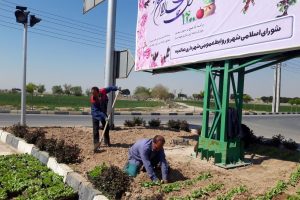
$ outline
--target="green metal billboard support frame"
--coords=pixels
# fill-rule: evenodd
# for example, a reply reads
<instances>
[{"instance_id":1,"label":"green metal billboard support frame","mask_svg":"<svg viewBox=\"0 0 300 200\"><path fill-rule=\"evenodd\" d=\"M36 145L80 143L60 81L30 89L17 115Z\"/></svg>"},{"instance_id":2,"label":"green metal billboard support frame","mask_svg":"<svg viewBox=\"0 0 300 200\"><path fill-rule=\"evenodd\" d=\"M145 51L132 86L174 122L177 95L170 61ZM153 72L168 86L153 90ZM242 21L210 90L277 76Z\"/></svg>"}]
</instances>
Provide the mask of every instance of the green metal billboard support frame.
<instances>
[{"instance_id":1,"label":"green metal billboard support frame","mask_svg":"<svg viewBox=\"0 0 300 200\"><path fill-rule=\"evenodd\" d=\"M203 114L201 135L199 138L198 149L197 154L200 153L201 159L208 159L213 158L216 165L225 168L230 168L247 165L244 161L244 150L243 143L239 138L231 139L227 138L228 128L228 115L230 91L232 91L234 96L235 108L239 116L239 125L241 125L242 119L243 98L244 92L244 80L246 74L259 70L296 57L299 57L300 53L299 51L295 51L295 52L275 54L271 54L264 56L253 58L230 60L214 63L207 63L205 73L205 85L203 105ZM213 118L211 124L209 116L212 114ZM249 66L251 69L246 70ZM263 63L260 66L259 63Z\"/></svg>"}]
</instances>

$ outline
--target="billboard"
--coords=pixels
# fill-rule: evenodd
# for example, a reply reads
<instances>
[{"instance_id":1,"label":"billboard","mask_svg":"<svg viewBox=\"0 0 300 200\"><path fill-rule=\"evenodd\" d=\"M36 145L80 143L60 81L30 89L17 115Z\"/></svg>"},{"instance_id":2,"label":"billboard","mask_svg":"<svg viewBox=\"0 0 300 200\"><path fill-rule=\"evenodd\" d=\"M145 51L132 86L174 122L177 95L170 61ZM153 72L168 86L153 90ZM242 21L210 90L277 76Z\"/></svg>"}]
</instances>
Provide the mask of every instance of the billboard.
<instances>
[{"instance_id":1,"label":"billboard","mask_svg":"<svg viewBox=\"0 0 300 200\"><path fill-rule=\"evenodd\" d=\"M300 49L300 2L296 0L139 0L138 7L138 14L136 34L136 42L135 71L148 70L212 61L241 57L266 54L272 52Z\"/></svg>"},{"instance_id":2,"label":"billboard","mask_svg":"<svg viewBox=\"0 0 300 200\"><path fill-rule=\"evenodd\" d=\"M84 14L99 4L105 0L83 0L83 14Z\"/></svg>"}]
</instances>

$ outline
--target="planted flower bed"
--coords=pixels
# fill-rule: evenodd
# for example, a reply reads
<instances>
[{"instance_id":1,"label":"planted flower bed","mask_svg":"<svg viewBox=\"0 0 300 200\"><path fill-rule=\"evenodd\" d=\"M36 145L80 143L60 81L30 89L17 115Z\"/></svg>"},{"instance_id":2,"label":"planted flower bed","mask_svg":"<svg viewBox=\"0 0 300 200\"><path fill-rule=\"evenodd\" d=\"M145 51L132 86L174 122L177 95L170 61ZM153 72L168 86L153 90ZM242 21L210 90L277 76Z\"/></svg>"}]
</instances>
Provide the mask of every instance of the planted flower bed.
<instances>
[{"instance_id":1,"label":"planted flower bed","mask_svg":"<svg viewBox=\"0 0 300 200\"><path fill-rule=\"evenodd\" d=\"M93 139L92 128L84 128L86 127L74 128L48 127L42 129L48 142L48 151L51 146L58 146L59 141L65 140L64 145L76 145L81 150L79 154L82 162L77 162L68 164L73 170L80 173L87 178L104 194L112 199L133 200L149 200L172 199L176 200L205 199L216 199L220 200L257 198L262 199L287 199L289 195L293 198L293 196L298 196L298 192L300 188L298 163L300 158L300 153L295 151L285 149L282 140L278 148L275 144L278 144L277 140L271 143L265 143L259 138L253 138L249 141L253 141L258 144L249 143L245 157L254 164L247 167L243 167L230 170L221 169L213 165L211 162L203 161L198 158L192 158L191 154L198 138L198 134L182 131L176 132L164 129L151 129L148 127L121 128L110 132L112 147L107 147L101 146L101 153L93 154ZM171 168L168 184L151 183L147 174L148 173L140 172L137 177L126 182L128 177L121 173L124 166L127 161L128 154L128 150L133 143L139 139L144 138L152 138L156 135L163 135L166 140L165 148L166 156ZM186 146L173 144L173 140L188 140L190 145ZM28 128L29 133L37 132L42 130L35 128ZM127 183L124 185L122 179ZM56 145L51 144L55 141ZM105 166L100 163L106 163ZM160 173L158 170L158 177Z\"/></svg>"},{"instance_id":2,"label":"planted flower bed","mask_svg":"<svg viewBox=\"0 0 300 200\"><path fill-rule=\"evenodd\" d=\"M81 162L82 158L80 156L81 149L79 148L77 144L67 144L64 139L46 138L46 131L42 128L38 128L31 130L26 126L23 126L19 124L17 124L10 127L6 130L12 133L16 136L24 139L27 143L31 144L35 144L41 151L45 151L49 153L50 156L55 156L58 162L59 163L63 163L68 164L77 163Z\"/></svg>"},{"instance_id":3,"label":"planted flower bed","mask_svg":"<svg viewBox=\"0 0 300 200\"><path fill-rule=\"evenodd\" d=\"M40 200L44 199L51 200L77 200L78 196L71 187L68 186L63 183L63 178L57 175L39 162L38 160L33 157L29 155L25 154L26 155L18 155L0 156L0 199L3 200L13 199L16 200Z\"/></svg>"}]
</instances>

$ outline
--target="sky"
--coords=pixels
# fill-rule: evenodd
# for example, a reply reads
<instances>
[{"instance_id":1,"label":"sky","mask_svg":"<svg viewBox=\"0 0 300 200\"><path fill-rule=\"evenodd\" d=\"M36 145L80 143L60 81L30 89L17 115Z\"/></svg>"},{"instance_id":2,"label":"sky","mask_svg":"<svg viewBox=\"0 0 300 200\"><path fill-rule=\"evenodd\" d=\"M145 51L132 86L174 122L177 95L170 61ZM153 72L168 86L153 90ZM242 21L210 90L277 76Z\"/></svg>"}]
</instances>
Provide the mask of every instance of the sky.
<instances>
[{"instance_id":1,"label":"sky","mask_svg":"<svg viewBox=\"0 0 300 200\"><path fill-rule=\"evenodd\" d=\"M23 26L15 22L14 12L16 5L26 6L33 16L43 18L41 22L33 27L29 27L28 38L27 83L44 84L49 93L54 85L70 84L74 86L82 86L83 90L96 86L104 87L104 77L106 30L107 0L83 15L83 0L0 0L0 89L21 88L22 82L23 56ZM151 88L158 84L166 86L170 92L177 93L181 92L189 95L199 92L204 89L204 74L200 72L190 71L155 75L145 72L132 72L128 78L117 80L117 85L132 91L138 86L143 86ZM137 17L137 0L118 0L117 4L116 45L116 50L129 49L134 55L135 45L135 33ZM245 83L245 92L253 97L271 96L273 92L274 76L274 69L269 67L246 76ZM284 63L282 70L282 96L289 97L300 97L300 62L298 58Z\"/></svg>"}]
</instances>

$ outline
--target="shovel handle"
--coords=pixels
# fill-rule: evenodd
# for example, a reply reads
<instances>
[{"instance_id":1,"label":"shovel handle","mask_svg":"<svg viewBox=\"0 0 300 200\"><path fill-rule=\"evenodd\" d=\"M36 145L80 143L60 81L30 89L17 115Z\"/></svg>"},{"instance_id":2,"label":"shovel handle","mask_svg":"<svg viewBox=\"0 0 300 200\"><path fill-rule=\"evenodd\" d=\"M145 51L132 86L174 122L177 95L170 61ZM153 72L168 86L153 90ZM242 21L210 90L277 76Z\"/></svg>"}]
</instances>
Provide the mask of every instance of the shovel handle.
<instances>
[{"instance_id":1,"label":"shovel handle","mask_svg":"<svg viewBox=\"0 0 300 200\"><path fill-rule=\"evenodd\" d=\"M110 120L111 115L112 114L110 113L107 118L104 128L101 135L99 143L99 148L101 144L104 136L104 134L106 130L108 125L108 121ZM117 98L119 94L119 90L116 95L112 105L112 107L111 113L112 111L115 105Z\"/></svg>"}]
</instances>

